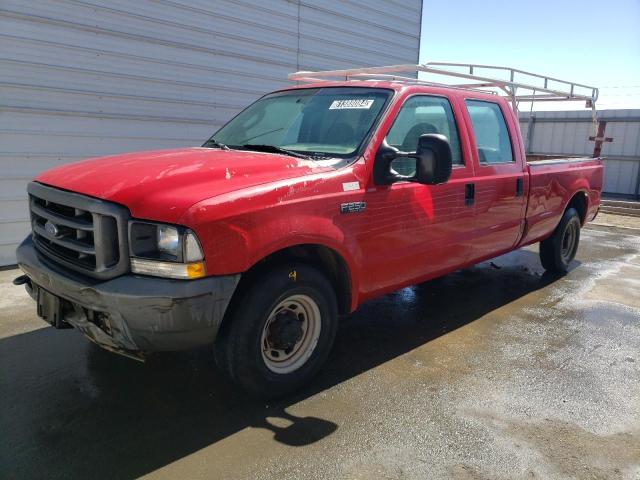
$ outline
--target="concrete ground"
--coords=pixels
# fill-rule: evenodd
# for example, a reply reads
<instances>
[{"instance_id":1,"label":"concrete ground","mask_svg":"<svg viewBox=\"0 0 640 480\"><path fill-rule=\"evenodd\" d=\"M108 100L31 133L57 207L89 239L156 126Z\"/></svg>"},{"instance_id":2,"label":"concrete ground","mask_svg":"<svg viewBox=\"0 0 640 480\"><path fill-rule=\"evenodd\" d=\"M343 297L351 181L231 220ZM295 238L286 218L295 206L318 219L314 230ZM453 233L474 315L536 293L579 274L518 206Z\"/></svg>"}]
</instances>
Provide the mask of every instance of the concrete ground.
<instances>
[{"instance_id":1,"label":"concrete ground","mask_svg":"<svg viewBox=\"0 0 640 480\"><path fill-rule=\"evenodd\" d=\"M594 224L605 226L614 226L619 227L636 229L640 229L640 217L627 216L621 215L617 215L609 213L600 212L595 219Z\"/></svg>"},{"instance_id":2,"label":"concrete ground","mask_svg":"<svg viewBox=\"0 0 640 480\"><path fill-rule=\"evenodd\" d=\"M572 478L640 479L640 230L595 226L583 230L580 251L570 274L560 279L542 273L535 246L372 301L342 321L331 360L311 387L290 399L268 404L246 398L219 374L207 350L157 356L145 365L98 349L74 330L55 331L36 318L34 305L22 289L9 284L18 271L0 271L0 478L223 478L455 479Z\"/></svg>"}]
</instances>

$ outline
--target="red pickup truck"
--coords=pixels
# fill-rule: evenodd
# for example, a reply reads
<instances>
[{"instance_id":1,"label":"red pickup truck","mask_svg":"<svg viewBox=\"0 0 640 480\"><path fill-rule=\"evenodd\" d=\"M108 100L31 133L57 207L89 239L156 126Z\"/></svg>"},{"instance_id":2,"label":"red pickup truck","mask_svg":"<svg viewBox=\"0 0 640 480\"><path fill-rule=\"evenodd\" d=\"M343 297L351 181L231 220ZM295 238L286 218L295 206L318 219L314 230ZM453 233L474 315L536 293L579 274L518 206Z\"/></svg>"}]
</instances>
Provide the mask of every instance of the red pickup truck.
<instances>
[{"instance_id":1,"label":"red pickup truck","mask_svg":"<svg viewBox=\"0 0 640 480\"><path fill-rule=\"evenodd\" d=\"M248 391L270 397L285 394L308 382L329 356L339 316L353 311L366 300L463 268L538 241L544 269L566 273L578 247L581 226L595 217L599 207L604 167L599 159L546 159L528 163L515 112L504 97L463 88L449 88L408 81L352 80L308 83L267 94L236 116L201 147L115 155L61 166L40 174L28 187L32 232L17 249L18 263L24 274L13 283L24 284L37 303L38 314L57 328L73 326L104 348L139 359L149 352L212 345L218 366Z\"/></svg>"}]
</instances>

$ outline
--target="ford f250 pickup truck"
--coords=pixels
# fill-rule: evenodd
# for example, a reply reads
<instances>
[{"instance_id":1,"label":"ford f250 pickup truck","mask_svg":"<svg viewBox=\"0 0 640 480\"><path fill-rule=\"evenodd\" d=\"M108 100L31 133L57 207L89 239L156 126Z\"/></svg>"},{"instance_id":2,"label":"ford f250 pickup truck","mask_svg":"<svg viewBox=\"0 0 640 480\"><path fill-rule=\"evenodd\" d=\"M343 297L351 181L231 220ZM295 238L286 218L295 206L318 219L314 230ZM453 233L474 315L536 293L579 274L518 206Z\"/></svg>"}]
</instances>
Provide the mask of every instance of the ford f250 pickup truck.
<instances>
[{"instance_id":1,"label":"ford f250 pickup truck","mask_svg":"<svg viewBox=\"0 0 640 480\"><path fill-rule=\"evenodd\" d=\"M539 241L540 257L546 271L565 273L576 255L581 227L598 213L603 174L601 159L550 158L528 162L513 104L530 97L516 97L514 82L490 82L472 71L461 78L482 80L481 87L506 86L507 98L469 85L452 87L389 75L390 68L372 69L294 74L300 84L263 96L231 120L200 147L115 155L61 166L40 174L28 186L32 232L17 249L18 263L24 274L13 283L24 284L37 304L37 314L56 328L74 327L105 349L142 360L149 352L178 350L211 344L218 366L249 392L266 396L280 396L303 386L318 371L331 351L339 316L354 311L363 301L460 269ZM569 94L549 90L551 95L577 99L573 85ZM595 101L594 95L579 98Z\"/></svg>"}]
</instances>

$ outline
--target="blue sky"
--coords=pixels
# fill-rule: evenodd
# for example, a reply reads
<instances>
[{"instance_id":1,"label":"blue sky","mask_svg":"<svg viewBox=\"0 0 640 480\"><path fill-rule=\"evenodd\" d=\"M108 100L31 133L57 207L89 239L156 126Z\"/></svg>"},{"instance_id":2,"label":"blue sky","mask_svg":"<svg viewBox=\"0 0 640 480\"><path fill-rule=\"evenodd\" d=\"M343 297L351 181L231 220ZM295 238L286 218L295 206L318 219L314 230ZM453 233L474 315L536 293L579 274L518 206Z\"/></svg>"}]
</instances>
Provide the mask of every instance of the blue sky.
<instances>
[{"instance_id":1,"label":"blue sky","mask_svg":"<svg viewBox=\"0 0 640 480\"><path fill-rule=\"evenodd\" d=\"M420 61L452 61L509 66L601 88L598 109L613 108L640 108L640 0L613 0L603 1L581 0L542 0L528 1L474 0L458 1L423 0L423 11ZM564 103L547 102L534 109L541 110L583 108L583 104L578 102ZM528 111L529 104L520 106Z\"/></svg>"}]
</instances>

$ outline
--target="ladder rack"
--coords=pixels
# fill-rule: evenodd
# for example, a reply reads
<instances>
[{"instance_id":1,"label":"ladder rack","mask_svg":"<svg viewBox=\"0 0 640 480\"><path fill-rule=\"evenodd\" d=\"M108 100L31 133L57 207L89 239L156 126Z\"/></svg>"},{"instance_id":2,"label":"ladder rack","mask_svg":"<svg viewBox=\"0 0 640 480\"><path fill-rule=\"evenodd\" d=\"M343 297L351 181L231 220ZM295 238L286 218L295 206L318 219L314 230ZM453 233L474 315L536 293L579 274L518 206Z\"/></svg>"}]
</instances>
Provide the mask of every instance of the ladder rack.
<instances>
[{"instance_id":1,"label":"ladder rack","mask_svg":"<svg viewBox=\"0 0 640 480\"><path fill-rule=\"evenodd\" d=\"M596 121L595 106L598 96L597 88L544 75L537 74L513 68L490 65L446 62L430 62L422 64L412 64L310 72L305 70L288 75L289 80L308 83L321 81L340 80L352 81L359 80L373 81L379 80L453 88L458 88L502 95L510 100L513 108L517 113L519 102L564 101L584 101L586 108L591 108L594 122ZM395 75L399 73L411 73L416 74L420 72L458 79L471 80L472 82L446 84L432 82L427 80Z\"/></svg>"}]
</instances>

